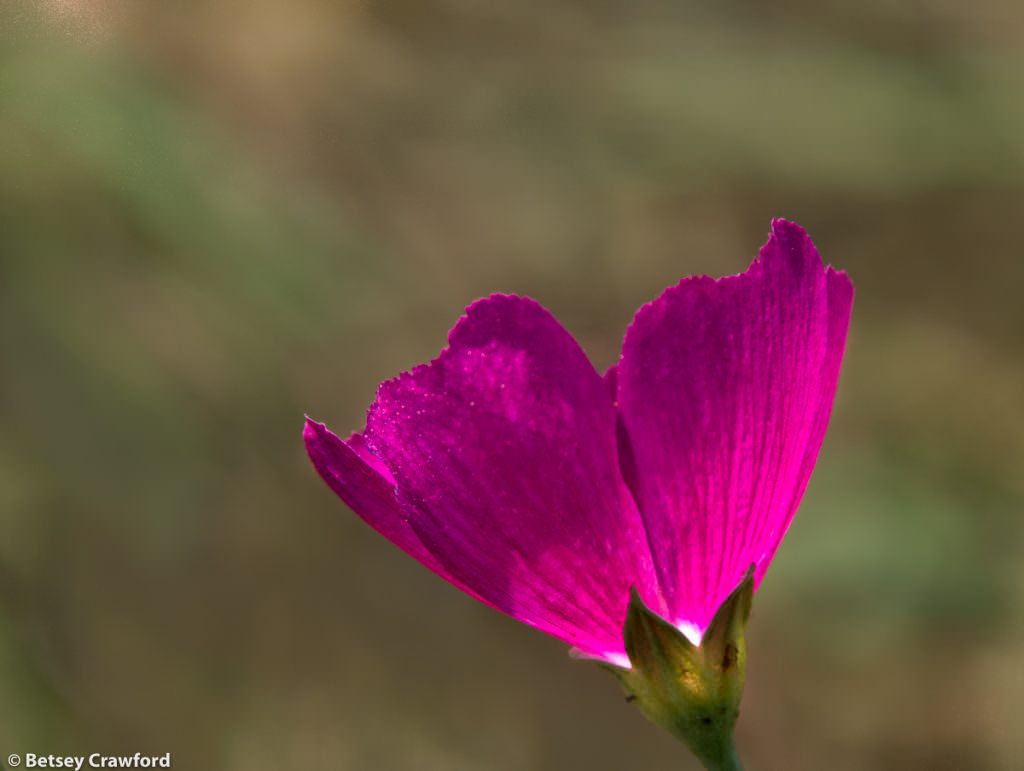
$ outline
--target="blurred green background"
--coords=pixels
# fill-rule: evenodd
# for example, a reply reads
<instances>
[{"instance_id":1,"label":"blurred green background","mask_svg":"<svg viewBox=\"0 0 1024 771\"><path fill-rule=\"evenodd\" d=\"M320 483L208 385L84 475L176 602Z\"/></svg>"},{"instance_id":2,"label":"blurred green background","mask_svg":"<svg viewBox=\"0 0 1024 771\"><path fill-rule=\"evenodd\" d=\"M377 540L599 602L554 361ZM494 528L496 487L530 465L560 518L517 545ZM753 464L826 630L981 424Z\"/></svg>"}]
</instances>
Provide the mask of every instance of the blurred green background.
<instances>
[{"instance_id":1,"label":"blurred green background","mask_svg":"<svg viewBox=\"0 0 1024 771\"><path fill-rule=\"evenodd\" d=\"M360 427L377 382L434 355L465 303L497 289L538 297L576 334L600 368L610 364L634 309L685 274L741 271L766 237L771 216L788 216L807 226L827 260L848 270L859 288L851 339L831 431L801 511L759 595L751 627L750 677L738 737L749 769L1024 769L1024 301L1024 5L1014 0L821 1L395 0L207 0L157 4L107 0L5 0L0 16L0 753L171 752L179 770L371 769L425 771L697 768L683 748L637 715L608 675L565 657L565 646L486 609L433 577L363 525L314 476L299 440L304 411L342 432Z\"/></svg>"}]
</instances>

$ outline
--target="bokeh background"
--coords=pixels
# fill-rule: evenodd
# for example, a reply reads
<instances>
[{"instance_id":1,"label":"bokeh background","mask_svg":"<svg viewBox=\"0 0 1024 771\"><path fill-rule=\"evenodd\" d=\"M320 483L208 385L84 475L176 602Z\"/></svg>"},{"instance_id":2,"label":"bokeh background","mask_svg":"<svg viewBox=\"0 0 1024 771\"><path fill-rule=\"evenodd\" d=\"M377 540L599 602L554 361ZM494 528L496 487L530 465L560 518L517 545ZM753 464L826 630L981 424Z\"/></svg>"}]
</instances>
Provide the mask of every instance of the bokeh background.
<instances>
[{"instance_id":1,"label":"bokeh background","mask_svg":"<svg viewBox=\"0 0 1024 771\"><path fill-rule=\"evenodd\" d=\"M175 769L493 771L697 768L686 751L641 718L602 671L566 659L564 646L484 608L436 579L364 526L313 476L299 438L305 411L342 432L360 427L377 382L434 355L466 303L496 289L538 297L575 333L601 369L612 362L633 309L685 274L742 271L778 214L804 223L828 260L850 271L859 293L834 421L804 505L759 595L750 629L750 676L738 737L749 769L1024 769L1024 252L1024 5L1014 0L805 0L609 0L201 0L168 4L102 0L4 0L0 20L0 753L173 752Z\"/></svg>"}]
</instances>

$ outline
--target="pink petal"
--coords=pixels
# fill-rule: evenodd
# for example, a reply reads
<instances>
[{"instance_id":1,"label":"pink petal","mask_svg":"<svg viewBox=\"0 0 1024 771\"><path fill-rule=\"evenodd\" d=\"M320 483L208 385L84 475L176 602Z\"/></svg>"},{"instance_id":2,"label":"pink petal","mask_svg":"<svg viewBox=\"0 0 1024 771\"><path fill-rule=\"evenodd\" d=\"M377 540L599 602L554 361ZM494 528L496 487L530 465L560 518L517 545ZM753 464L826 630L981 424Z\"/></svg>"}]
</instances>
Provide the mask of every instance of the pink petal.
<instances>
[{"instance_id":1,"label":"pink petal","mask_svg":"<svg viewBox=\"0 0 1024 771\"><path fill-rule=\"evenodd\" d=\"M392 488L392 495L394 491L395 481L385 462L372 452L363 434L357 432L350 435L348 439L345 443L350 449L356 453L361 460L384 479L388 486Z\"/></svg>"},{"instance_id":2,"label":"pink petal","mask_svg":"<svg viewBox=\"0 0 1024 771\"><path fill-rule=\"evenodd\" d=\"M304 439L309 456L317 472L335 493L368 524L400 548L446 580L455 582L452 577L425 548L399 508L393 478L384 463L370 451L362 435L354 434L345 443L322 424L307 418L304 430Z\"/></svg>"},{"instance_id":3,"label":"pink petal","mask_svg":"<svg viewBox=\"0 0 1024 771\"><path fill-rule=\"evenodd\" d=\"M627 473L647 528L660 583L673 623L697 637L752 563L759 583L799 504L821 444L833 402L852 304L853 288L846 274L824 267L812 242L798 225L776 219L769 240L746 273L717 280L702 277L686 279L640 310L626 335L618 373L618 398L627 442L632 449L634 467Z\"/></svg>"},{"instance_id":4,"label":"pink petal","mask_svg":"<svg viewBox=\"0 0 1024 771\"><path fill-rule=\"evenodd\" d=\"M632 584L650 601L661 607L642 523L620 473L616 449L616 414L604 384L573 338L538 304L526 298L496 295L473 304L449 336L449 347L434 361L383 385L369 416L367 440L393 471L403 506L421 541L453 575L502 611L576 646L584 654L622 663L625 653L621 635Z\"/></svg>"}]
</instances>

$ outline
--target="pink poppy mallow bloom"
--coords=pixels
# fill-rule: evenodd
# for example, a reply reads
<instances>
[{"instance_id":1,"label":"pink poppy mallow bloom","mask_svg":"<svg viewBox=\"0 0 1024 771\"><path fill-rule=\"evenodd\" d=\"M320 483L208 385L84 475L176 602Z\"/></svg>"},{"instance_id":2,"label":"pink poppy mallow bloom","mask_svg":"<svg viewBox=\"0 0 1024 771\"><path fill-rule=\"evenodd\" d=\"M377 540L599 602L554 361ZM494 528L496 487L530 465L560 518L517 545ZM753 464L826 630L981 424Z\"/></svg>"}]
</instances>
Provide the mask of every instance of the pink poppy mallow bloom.
<instances>
[{"instance_id":1,"label":"pink poppy mallow bloom","mask_svg":"<svg viewBox=\"0 0 1024 771\"><path fill-rule=\"evenodd\" d=\"M577 656L596 660L616 671L645 713L694 745L663 711L684 710L666 683L682 671L707 669L702 695L723 687L722 675L742 670L742 632L751 599L793 518L813 469L831 412L853 303L853 287L846 274L824 265L809 236L795 223L775 219L769 239L745 273L715 280L704 276L686 278L640 309L626 332L620 360L601 376L574 339L539 303L524 297L496 294L469 305L439 357L380 385L363 431L342 440L322 424L307 419L303 438L314 467L331 489L368 524L432 571L479 600L570 645ZM701 757L710 768L730 766ZM686 716L703 725L703 713Z\"/></svg>"}]
</instances>

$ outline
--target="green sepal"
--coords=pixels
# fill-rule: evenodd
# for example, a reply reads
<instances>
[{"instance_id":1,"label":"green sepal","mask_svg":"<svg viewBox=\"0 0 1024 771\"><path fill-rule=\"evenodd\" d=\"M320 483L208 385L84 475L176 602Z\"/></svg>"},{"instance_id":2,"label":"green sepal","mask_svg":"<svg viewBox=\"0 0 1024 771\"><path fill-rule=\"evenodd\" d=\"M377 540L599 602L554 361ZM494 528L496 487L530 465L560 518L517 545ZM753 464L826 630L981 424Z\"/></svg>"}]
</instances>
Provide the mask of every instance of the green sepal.
<instances>
[{"instance_id":1,"label":"green sepal","mask_svg":"<svg viewBox=\"0 0 1024 771\"><path fill-rule=\"evenodd\" d=\"M630 698L650 720L666 729L686 744L708 769L739 769L732 738L743 690L746 664L745 629L750 611L753 592L753 569L752 565L743 579L719 608L703 636L700 645L695 645L675 627L647 608L637 592L633 589L624 630L625 647L632 666L629 670L608 667L619 678Z\"/></svg>"}]
</instances>

